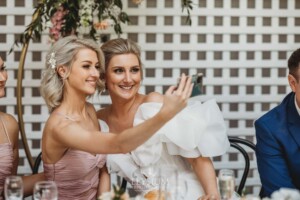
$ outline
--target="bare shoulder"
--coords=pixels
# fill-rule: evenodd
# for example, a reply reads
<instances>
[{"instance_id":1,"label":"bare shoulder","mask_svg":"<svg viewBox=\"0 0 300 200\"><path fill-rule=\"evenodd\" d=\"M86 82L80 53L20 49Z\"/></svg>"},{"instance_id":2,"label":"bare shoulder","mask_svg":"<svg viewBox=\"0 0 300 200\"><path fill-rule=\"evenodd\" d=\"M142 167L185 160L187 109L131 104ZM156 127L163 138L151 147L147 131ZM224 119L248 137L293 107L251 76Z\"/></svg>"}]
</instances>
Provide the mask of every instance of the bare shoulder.
<instances>
[{"instance_id":1,"label":"bare shoulder","mask_svg":"<svg viewBox=\"0 0 300 200\"><path fill-rule=\"evenodd\" d=\"M6 127L8 129L9 135L10 133L17 134L18 134L19 130L19 126L17 121L11 114L3 113L4 122Z\"/></svg>"},{"instance_id":2,"label":"bare shoulder","mask_svg":"<svg viewBox=\"0 0 300 200\"><path fill-rule=\"evenodd\" d=\"M63 130L71 124L73 123L73 121L68 119L64 116L56 113L52 113L49 117L47 121L46 122L43 133L43 137L49 137L49 136L54 138L58 138L61 132L63 132Z\"/></svg>"},{"instance_id":3,"label":"bare shoulder","mask_svg":"<svg viewBox=\"0 0 300 200\"><path fill-rule=\"evenodd\" d=\"M82 131L77 127L75 122L58 113L53 112L55 113L51 113L47 121L43 130L42 141L43 160L47 163L56 163L62 156L65 151L68 147L64 142L68 139L73 139L72 134L70 134L72 130L69 130L69 127L74 127L75 130Z\"/></svg>"},{"instance_id":4,"label":"bare shoulder","mask_svg":"<svg viewBox=\"0 0 300 200\"><path fill-rule=\"evenodd\" d=\"M17 121L12 115L7 113L3 113L3 115L4 119L7 124L18 125Z\"/></svg>"},{"instance_id":5,"label":"bare shoulder","mask_svg":"<svg viewBox=\"0 0 300 200\"><path fill-rule=\"evenodd\" d=\"M3 118L3 123L4 123L8 133L9 137L12 142L13 143L17 143L19 134L19 125L17 121L11 114L3 113L1 115Z\"/></svg>"},{"instance_id":6,"label":"bare shoulder","mask_svg":"<svg viewBox=\"0 0 300 200\"><path fill-rule=\"evenodd\" d=\"M163 95L157 92L153 92L149 93L146 97L145 102L155 102L162 103L163 101Z\"/></svg>"}]
</instances>

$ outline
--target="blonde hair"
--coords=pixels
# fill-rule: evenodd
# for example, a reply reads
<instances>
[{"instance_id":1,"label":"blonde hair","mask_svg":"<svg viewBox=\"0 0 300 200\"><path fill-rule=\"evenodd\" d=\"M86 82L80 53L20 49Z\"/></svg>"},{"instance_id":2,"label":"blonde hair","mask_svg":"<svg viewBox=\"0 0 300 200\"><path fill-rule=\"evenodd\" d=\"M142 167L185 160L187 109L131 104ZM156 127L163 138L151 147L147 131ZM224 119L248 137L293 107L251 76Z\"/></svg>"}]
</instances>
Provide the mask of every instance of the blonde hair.
<instances>
[{"instance_id":1,"label":"blonde hair","mask_svg":"<svg viewBox=\"0 0 300 200\"><path fill-rule=\"evenodd\" d=\"M40 91L41 95L44 99L50 111L50 112L60 105L63 99L64 80L57 72L57 67L63 66L69 68L69 74L73 63L76 58L77 53L82 49L90 49L96 52L98 59L100 67L100 74L104 74L104 57L103 53L99 47L97 43L90 39L82 39L75 36L68 36L59 40L51 47L46 56L46 62L45 64L46 68L41 81ZM97 89L100 93L104 88L103 82L99 79L97 82ZM70 75L67 74L65 78L66 78Z\"/></svg>"},{"instance_id":2,"label":"blonde hair","mask_svg":"<svg viewBox=\"0 0 300 200\"><path fill-rule=\"evenodd\" d=\"M109 63L111 60L115 55L128 54L133 54L137 57L139 64L140 67L142 67L141 56L141 51L139 46L133 41L129 39L117 38L118 39L113 39L106 42L101 46L101 50L103 51L105 59L105 70L107 70ZM143 74L141 69L141 76L143 80Z\"/></svg>"}]
</instances>

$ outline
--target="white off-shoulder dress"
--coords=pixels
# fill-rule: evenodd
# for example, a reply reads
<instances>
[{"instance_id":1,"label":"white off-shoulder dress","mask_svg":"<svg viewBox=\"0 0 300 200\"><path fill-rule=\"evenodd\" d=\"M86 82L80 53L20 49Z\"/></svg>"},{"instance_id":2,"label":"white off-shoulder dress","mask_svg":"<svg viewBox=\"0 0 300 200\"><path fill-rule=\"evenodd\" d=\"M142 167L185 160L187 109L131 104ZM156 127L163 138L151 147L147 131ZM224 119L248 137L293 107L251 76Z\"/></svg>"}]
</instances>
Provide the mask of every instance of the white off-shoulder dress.
<instances>
[{"instance_id":1,"label":"white off-shoulder dress","mask_svg":"<svg viewBox=\"0 0 300 200\"><path fill-rule=\"evenodd\" d=\"M145 177L149 177L150 170L145 170L150 166L158 169L162 166L176 166L182 178L185 179L188 185L188 190L185 200L191 200L196 199L203 194L202 188L193 170L184 157L189 158L195 158L200 156L207 157L212 157L222 155L229 149L230 145L227 136L227 129L221 112L215 100L213 99L202 103L199 101L189 101L188 106L167 123L154 135L150 139L130 153L124 154L116 154L108 155L107 160L107 167L110 173L114 173L127 179L138 190L142 188L145 193L147 185L138 185L142 183L133 183L135 174L138 170L143 172ZM134 119L134 126L141 123L155 115L161 109L162 103L144 103L139 107ZM109 127L104 121L100 120L100 124L102 132L109 132Z\"/></svg>"}]
</instances>

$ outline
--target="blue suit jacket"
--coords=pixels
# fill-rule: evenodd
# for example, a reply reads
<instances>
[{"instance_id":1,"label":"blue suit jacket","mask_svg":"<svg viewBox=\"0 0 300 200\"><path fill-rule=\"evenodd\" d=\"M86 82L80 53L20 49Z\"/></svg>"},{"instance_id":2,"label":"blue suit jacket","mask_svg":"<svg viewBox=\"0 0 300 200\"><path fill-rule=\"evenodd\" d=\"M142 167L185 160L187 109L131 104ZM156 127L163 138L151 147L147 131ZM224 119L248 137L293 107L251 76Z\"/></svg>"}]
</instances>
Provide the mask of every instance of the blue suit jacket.
<instances>
[{"instance_id":1,"label":"blue suit jacket","mask_svg":"<svg viewBox=\"0 0 300 200\"><path fill-rule=\"evenodd\" d=\"M300 189L300 117L296 109L294 101L295 95L293 92L285 97L281 104L276 107L264 115L255 122L256 135L257 141L256 148L256 152L258 168L262 185L261 197L270 196L275 191L282 187Z\"/></svg>"}]
</instances>

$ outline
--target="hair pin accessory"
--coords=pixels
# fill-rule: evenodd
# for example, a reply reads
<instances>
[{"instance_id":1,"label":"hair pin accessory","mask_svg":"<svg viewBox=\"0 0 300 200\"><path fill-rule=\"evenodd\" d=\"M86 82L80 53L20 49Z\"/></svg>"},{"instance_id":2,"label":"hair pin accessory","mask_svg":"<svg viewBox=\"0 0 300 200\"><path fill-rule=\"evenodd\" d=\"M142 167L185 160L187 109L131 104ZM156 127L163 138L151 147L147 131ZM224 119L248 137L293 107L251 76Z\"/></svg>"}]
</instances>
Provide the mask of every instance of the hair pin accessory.
<instances>
[{"instance_id":1,"label":"hair pin accessory","mask_svg":"<svg viewBox=\"0 0 300 200\"><path fill-rule=\"evenodd\" d=\"M51 66L51 67L53 70L56 66L55 53L56 52L52 52L50 56L50 58L48 62Z\"/></svg>"}]
</instances>

